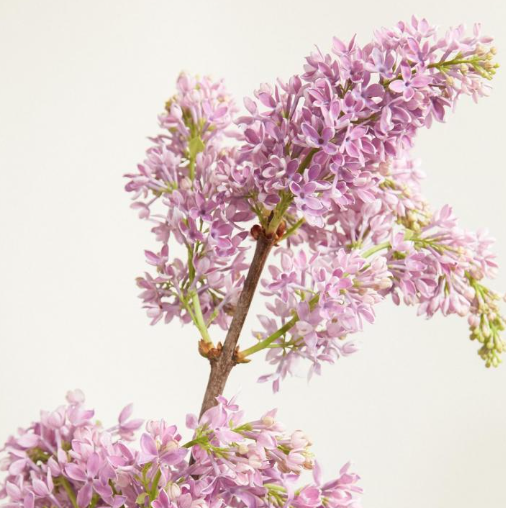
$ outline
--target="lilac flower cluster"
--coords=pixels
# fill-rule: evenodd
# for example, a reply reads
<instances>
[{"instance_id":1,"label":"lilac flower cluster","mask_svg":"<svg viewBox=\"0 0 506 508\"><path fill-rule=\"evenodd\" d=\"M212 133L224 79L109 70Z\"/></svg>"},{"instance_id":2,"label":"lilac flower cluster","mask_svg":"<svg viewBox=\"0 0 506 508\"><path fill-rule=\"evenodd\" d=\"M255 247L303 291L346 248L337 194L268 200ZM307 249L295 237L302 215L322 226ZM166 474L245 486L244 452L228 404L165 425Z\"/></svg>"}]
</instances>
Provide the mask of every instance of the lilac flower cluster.
<instances>
[{"instance_id":1,"label":"lilac flower cluster","mask_svg":"<svg viewBox=\"0 0 506 508\"><path fill-rule=\"evenodd\" d=\"M449 205L433 213L421 192L422 171L409 154L419 129L443 120L462 94L477 99L487 94L486 82L495 74L494 49L477 25L469 37L461 25L441 36L427 21L415 19L375 33L375 40L361 48L354 38L347 44L335 38L331 55L318 51L307 57L303 72L273 86L265 84L244 102L247 112L241 116L222 83L183 74L177 80L177 94L169 100L159 120L163 133L152 139L144 162L128 178L126 190L133 194L133 208L150 223L159 248L144 251L151 270L137 281L151 324L179 317L183 323L193 322L200 334L200 352L211 360L211 374L200 417L186 417L192 437L185 443L176 426L162 421L148 421L136 447L131 444L144 422L131 418L132 406L124 408L114 426L105 430L86 407L80 391L68 393L68 404L41 414L40 420L7 441L0 467L6 474L0 485L0 497L7 498L6 508L263 508L359 508L359 477L345 464L334 481L323 482L307 436L301 430L288 434L270 410L257 420L247 422L237 404L220 396L233 365L264 349L275 372L262 377L277 390L284 376L294 373L300 360L309 365L309 375L321 373L322 364L356 352L358 346L350 336L375 320L375 305L390 296L396 304L418 305L418 313L430 317L437 313L468 316L471 339L481 342L479 353L488 367L498 365L506 343L500 336L506 325L497 305L503 297L482 284L485 277L494 277L497 268L487 233L461 230ZM243 350L236 345L270 250L275 250L260 285L270 316L259 316L262 331L256 333L257 343ZM223 345L210 337L212 324L228 332ZM313 482L302 486L301 473L313 470Z\"/></svg>"},{"instance_id":2,"label":"lilac flower cluster","mask_svg":"<svg viewBox=\"0 0 506 508\"><path fill-rule=\"evenodd\" d=\"M356 251L349 252L344 249L315 253L308 259L303 249L297 252L287 249L282 253L281 267L270 266L271 277L270 282L264 281L266 295L275 297L274 304L267 304L267 308L274 314L282 318L282 326L280 330L276 320L265 316L260 317L265 331L258 334L261 347L270 347L267 358L270 363L277 365L276 374L261 377L261 381L272 380L275 392L279 389L279 381L289 373L294 375L301 357L312 363L308 374L321 373L321 363L333 361L356 351L356 345L351 341L343 342L347 335L361 331L365 322L374 322L374 305L383 299L382 293L392 285L385 257L378 257L369 263Z\"/></svg>"},{"instance_id":3,"label":"lilac flower cluster","mask_svg":"<svg viewBox=\"0 0 506 508\"><path fill-rule=\"evenodd\" d=\"M148 263L155 266L157 274L140 277L141 296L153 322L178 316L185 322L193 321L210 350L214 345L209 328L214 323L227 331L242 290L249 252L260 232L277 240L276 254L261 284L270 316L259 316L263 330L254 334L259 342L241 352L241 360L265 348L275 372L261 379L272 379L276 390L285 374L293 373L300 359L309 365L309 375L321 372L321 364L355 352L357 345L347 337L374 320L374 305L391 295L395 303L418 304L419 313L430 317L435 313L469 315L471 337L483 343L480 352L487 366L497 365L505 344L498 334L505 326L497 305L501 297L481 284L484 277L494 277L495 267L487 235L459 230L448 206L433 214L420 189L423 172L409 154L419 129L444 120L462 94L477 99L488 93L488 82L496 72L491 38L482 35L478 24L468 36L462 25L441 35L426 20L413 18L407 23L399 23L392 29L377 30L374 40L361 48L354 38L348 44L334 38L331 55L317 51L308 56L302 72L272 86L264 83L252 98L245 98L246 114L236 117L237 110L220 83L180 76L177 96L170 100L160 122L166 133L157 137L138 173L129 175L127 190L135 192L134 208L155 224L153 230L161 244L159 252L146 252ZM183 247L188 259L169 257L168 239L172 237Z\"/></svg>"},{"instance_id":4,"label":"lilac flower cluster","mask_svg":"<svg viewBox=\"0 0 506 508\"><path fill-rule=\"evenodd\" d=\"M483 230L477 233L461 230L457 225L457 220L449 206L445 206L434 214L429 223L418 232L407 237L402 233L397 233L393 238L386 254L393 281L391 292L394 302L398 304L402 298L407 305L418 304L418 313L430 317L439 311L444 315L457 314L461 316L468 316L472 340L476 339L483 344L479 351L487 366L497 366L500 361L500 355L506 348L506 342L498 335L505 327L506 321L499 313L497 302L504 297L486 288L480 281L485 277L494 277L497 267L494 256L489 249L493 242Z\"/></svg>"},{"instance_id":5,"label":"lilac flower cluster","mask_svg":"<svg viewBox=\"0 0 506 508\"><path fill-rule=\"evenodd\" d=\"M157 269L155 275L148 274L138 279L146 309L153 324L163 318L169 323L176 314L185 322L194 320L204 329L204 322L214 322L225 328L227 323L227 311L235 302L240 291L241 273L247 266L243 261L247 232L235 228L235 222L249 218L251 214L246 204L234 197L229 188L229 167L233 163L233 149L223 147L223 138L235 135L230 126L236 108L221 82L215 83L206 78L197 79L182 73L177 82L178 94L166 103L166 112L158 118L165 133L153 139L144 162L138 166L138 173L128 175L127 191L134 193L133 209L138 210L140 217L153 223L152 231L161 246L157 252L146 251L146 261ZM183 259L173 256L169 261L169 242L171 238L182 247Z\"/></svg>"},{"instance_id":6,"label":"lilac flower cluster","mask_svg":"<svg viewBox=\"0 0 506 508\"><path fill-rule=\"evenodd\" d=\"M372 200L381 181L377 175L380 164L402 156L413 144L413 139L420 128L431 124L433 120L443 121L447 110L453 106L459 95L468 94L478 98L487 92L483 78L489 78L495 70L491 59L495 50L488 47L490 39L480 35L479 26L475 27L473 36L467 37L462 27L449 31L441 38L427 22L414 19L410 24L400 23L392 30L379 30L373 42L362 48L353 39L348 45L334 38L333 55L313 52L307 59L304 73L276 86L264 85L256 93L257 102L248 99L245 103L250 115L239 118L238 123L244 126L245 142L241 148L239 160L250 169L248 183L254 206L260 202L268 209L286 209L289 201L293 214L302 216L308 224L324 228L328 216L360 202Z\"/></svg>"},{"instance_id":7,"label":"lilac flower cluster","mask_svg":"<svg viewBox=\"0 0 506 508\"><path fill-rule=\"evenodd\" d=\"M506 341L499 335L506 327L505 318L500 314L499 303L506 298L483 285L483 279L496 277L497 265L491 247L494 242L485 231L471 232L460 229L451 208L447 206L431 214L426 207L411 213L398 198L393 209L378 200L364 205L359 213L349 210L341 216L339 226L331 235L318 234L309 237L302 227L300 234L315 250L310 260L302 250L296 255L293 248L283 251L280 264L269 266L270 278L264 278L264 295L274 296L274 303L267 303L267 308L276 318L259 316L264 330L256 333L259 343L245 351L246 356L268 347L267 360L276 367L275 373L260 377L260 381L272 380L275 392L279 389L279 382L287 375L297 372L301 358L310 362L309 375L321 373L321 364L355 352L359 346L347 336L362 329L363 322L374 322L374 306L390 294L395 304L418 305L418 314L430 318L435 314L468 316L472 341L476 339L482 344L479 353L487 367L500 365L500 356L506 349ZM396 187L388 186L388 192L394 191ZM416 199L416 193L407 192Z\"/></svg>"},{"instance_id":8,"label":"lilac flower cluster","mask_svg":"<svg viewBox=\"0 0 506 508\"><path fill-rule=\"evenodd\" d=\"M333 49L338 58L318 53L308 57L305 74L273 89L265 86L256 95L267 110L259 114L258 104L246 103L251 115L245 118L247 145L241 149L259 170L251 181L265 207L282 211L289 233L281 262L270 267L270 276L264 279L265 293L276 298L266 306L272 316L260 316L264 331L257 333L258 344L245 351L247 355L268 347L267 358L277 369L260 380L272 380L277 391L280 379L296 370L301 358L310 361L309 375L321 372L321 362L332 362L357 350L356 343L344 340L351 334L362 329L362 321L374 321L373 306L390 293L397 304L401 291L407 304L419 303L419 313L430 317L438 310L446 314L470 315L471 337L483 343L479 352L487 366L498 365L505 344L498 334L505 328L497 304L501 297L476 282L495 275L495 261L489 248L493 241L484 234L459 231L448 206L433 215L419 186L424 175L409 154L418 129L444 119L446 110L464 93L476 99L487 91L482 78L490 78L495 65L490 62L495 50L485 46L491 40L481 36L476 26L472 37L466 37L461 26L439 38L427 22L413 19L410 25L401 23L393 30L378 31L374 42L360 49L354 40L347 45L335 39ZM357 272L347 270L350 255L361 261ZM273 135L273 125L284 125L282 139ZM310 251L301 264L294 247ZM396 243L410 246L410 255L397 250ZM336 306L347 311L343 316L328 311ZM284 173L270 171L271 165L287 167ZM336 267L345 274L345 281L335 275ZM328 294L338 295L329 305ZM353 305L349 305L350 291L353 296Z\"/></svg>"},{"instance_id":9,"label":"lilac flower cluster","mask_svg":"<svg viewBox=\"0 0 506 508\"><path fill-rule=\"evenodd\" d=\"M54 506L58 508L139 507L167 508L278 507L291 505L296 508L330 507L335 508L358 508L361 489L357 484L359 477L350 471L349 463L343 467L334 481L326 482L321 481L321 472L310 451L310 440L299 430L288 435L275 417L275 411L268 412L256 421L244 422L242 412L234 402L220 397L217 406L206 412L198 422L195 416L187 416L187 424L193 433L193 438L184 444L176 426L160 421L148 421L140 438L140 449L133 447L131 441L143 422L130 419L132 406L127 406L121 413L115 426L107 430L92 420L95 412L85 409L83 393L77 391L67 394L68 404L50 412L42 412L40 420L7 441L1 466L8 473L0 485L0 497L7 498L7 508L39 508ZM303 470L313 470L313 483L302 485L298 481Z\"/></svg>"}]
</instances>

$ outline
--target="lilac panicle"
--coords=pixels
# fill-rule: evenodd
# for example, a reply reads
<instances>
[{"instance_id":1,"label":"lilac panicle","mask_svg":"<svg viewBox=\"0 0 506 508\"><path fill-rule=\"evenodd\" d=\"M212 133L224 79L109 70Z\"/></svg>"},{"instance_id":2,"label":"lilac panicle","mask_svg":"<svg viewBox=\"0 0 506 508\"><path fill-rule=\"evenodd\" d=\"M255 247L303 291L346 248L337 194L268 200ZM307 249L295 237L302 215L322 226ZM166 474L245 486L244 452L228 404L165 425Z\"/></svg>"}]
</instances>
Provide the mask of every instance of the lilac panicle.
<instances>
[{"instance_id":1,"label":"lilac panicle","mask_svg":"<svg viewBox=\"0 0 506 508\"><path fill-rule=\"evenodd\" d=\"M146 261L157 269L155 275L148 273L138 279L138 285L142 290L142 299L153 324L163 319L168 323L177 315L186 323L199 314L208 322L213 322L225 329L229 321L228 309L234 304L240 291L240 284L246 267L243 258L247 233L235 226L235 221L252 217L246 205L231 193L229 182L230 166L234 164L234 149L223 147L223 139L234 134L231 121L236 109L223 84L206 78L197 79L183 73L177 81L178 93L166 103L166 111L158 118L165 133L152 139L153 144L148 150L146 160L138 168L138 173L129 174L126 190L134 194L133 208L139 211L140 217L153 223L152 230L161 246L158 252L146 251ZM182 246L186 255L182 259L173 256L169 243L171 239Z\"/></svg>"},{"instance_id":2,"label":"lilac panicle","mask_svg":"<svg viewBox=\"0 0 506 508\"><path fill-rule=\"evenodd\" d=\"M496 71L492 41L476 24L469 35L462 25L441 34L424 19L413 18L390 29L377 29L371 42L361 47L355 38L347 44L334 37L331 53L316 51L308 56L301 72L284 81L261 85L254 97L243 100L246 111L240 114L221 82L180 75L177 94L169 100L159 122L164 132L156 138L137 174L129 174L127 188L141 217L151 222L160 249L146 252L147 263L156 269L137 280L151 323L178 317L185 323L193 321L205 341L212 345L212 324L228 330L251 258L254 240L248 232L255 222L269 234L281 234L261 285L269 314L259 318L263 330L254 333L258 342L244 351L245 356L268 348L267 360L276 369L261 380L271 379L276 390L281 379L305 363L310 375L321 372L321 365L358 350L352 335L374 320L374 306L390 295L394 302L418 306L418 312L429 317L435 313L467 315L472 337L482 344L480 352L487 366L498 365L505 344L499 335L505 326L498 307L502 297L484 286L484 279L496 275L490 239L483 232L473 233L459 230L448 206L434 213L420 191L424 174L410 153L419 130L445 120L461 96L471 96L475 101L489 92L489 81Z\"/></svg>"},{"instance_id":3,"label":"lilac panicle","mask_svg":"<svg viewBox=\"0 0 506 508\"><path fill-rule=\"evenodd\" d=\"M217 406L206 412L199 422L192 414L186 418L190 429L189 439L186 443L176 427L162 420L147 422L138 448L132 445L133 433L141 428L142 421L130 419L131 405L120 414L118 425L107 430L92 420L94 413L85 409L82 393L78 392L77 400L74 393L69 394L68 403L51 412L42 412L39 420L9 439L3 448L1 464L6 476L0 484L0 497L5 499L7 508L41 508L49 506L60 508L90 508L99 507L152 508L277 507L289 504L302 508L310 506L328 506L332 508L359 507L361 489L358 484L359 477L346 465L331 482L322 483L320 471L310 450L311 441L301 430L287 434L283 425L275 419L276 411L266 412L259 420L246 421L237 403L220 397ZM301 472L312 469L315 473L313 483L302 484Z\"/></svg>"}]
</instances>

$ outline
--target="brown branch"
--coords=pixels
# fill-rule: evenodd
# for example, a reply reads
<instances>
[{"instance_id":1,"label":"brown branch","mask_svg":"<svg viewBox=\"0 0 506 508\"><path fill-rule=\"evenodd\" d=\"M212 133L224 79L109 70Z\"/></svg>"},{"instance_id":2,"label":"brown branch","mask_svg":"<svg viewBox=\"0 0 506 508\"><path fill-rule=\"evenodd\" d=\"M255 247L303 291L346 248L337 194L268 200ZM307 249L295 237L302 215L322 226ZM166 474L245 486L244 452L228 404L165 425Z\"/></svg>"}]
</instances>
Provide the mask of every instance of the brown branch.
<instances>
[{"instance_id":1,"label":"brown branch","mask_svg":"<svg viewBox=\"0 0 506 508\"><path fill-rule=\"evenodd\" d=\"M265 263L270 252L277 239L277 234L267 236L263 230L258 232L256 247L253 259L251 264L228 331L220 354L209 357L211 368L210 374L201 409L200 416L208 409L216 405L216 397L222 394L227 380L232 369L240 360L237 356L237 344Z\"/></svg>"}]
</instances>

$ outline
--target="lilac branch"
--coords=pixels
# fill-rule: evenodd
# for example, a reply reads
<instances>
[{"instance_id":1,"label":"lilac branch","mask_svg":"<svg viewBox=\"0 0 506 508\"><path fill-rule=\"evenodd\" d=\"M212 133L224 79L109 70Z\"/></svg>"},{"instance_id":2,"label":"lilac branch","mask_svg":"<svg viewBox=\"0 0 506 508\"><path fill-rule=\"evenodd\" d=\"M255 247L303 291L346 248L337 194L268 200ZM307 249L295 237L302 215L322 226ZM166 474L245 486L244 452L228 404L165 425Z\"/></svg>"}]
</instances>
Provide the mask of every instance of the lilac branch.
<instances>
[{"instance_id":1,"label":"lilac branch","mask_svg":"<svg viewBox=\"0 0 506 508\"><path fill-rule=\"evenodd\" d=\"M270 252L276 240L276 235L268 235L262 230L257 240L255 252L231 323L224 343L220 353L215 357L210 356L211 370L200 412L201 415L217 403L215 398L222 394L226 383L232 369L242 359L238 356L237 344L265 263Z\"/></svg>"}]
</instances>

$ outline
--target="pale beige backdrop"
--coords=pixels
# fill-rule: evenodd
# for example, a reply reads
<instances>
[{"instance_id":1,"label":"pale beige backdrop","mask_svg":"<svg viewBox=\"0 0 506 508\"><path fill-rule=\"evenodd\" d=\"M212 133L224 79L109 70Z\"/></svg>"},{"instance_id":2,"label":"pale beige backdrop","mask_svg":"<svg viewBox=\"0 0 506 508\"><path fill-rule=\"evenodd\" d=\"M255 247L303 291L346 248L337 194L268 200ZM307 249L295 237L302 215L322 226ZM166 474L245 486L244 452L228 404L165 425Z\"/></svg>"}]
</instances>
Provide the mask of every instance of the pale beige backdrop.
<instances>
[{"instance_id":1,"label":"pale beige backdrop","mask_svg":"<svg viewBox=\"0 0 506 508\"><path fill-rule=\"evenodd\" d=\"M146 137L157 133L156 116L172 91L180 69L225 77L231 92L241 99L260 83L297 72L314 44L328 49L333 35L348 39L357 31L362 44L370 39L374 27L388 26L415 13L443 26L481 21L485 31L497 37L498 60L506 62L504 26L506 10L502 1L431 0L427 1L282 1L0 0L0 441L38 415L39 408L49 409L61 403L68 388L82 387L102 421L111 423L122 406L132 400L140 417L164 417L183 426L185 413L198 411L208 368L196 352L196 332L177 323L150 327L137 299L134 278L145 269L143 249L155 246L145 224L137 219L123 190L122 174L135 168L148 144ZM268 386L254 383L265 368L261 360L236 369L226 393L233 394L242 388L241 401L251 417L277 405L288 428L302 428L312 436L315 450L328 477L350 458L363 478L366 508L500 508L506 506L506 367L487 372L468 339L466 320L437 318L430 321L415 318L415 310L384 303L378 310L377 323L363 334L363 351L324 369L324 376L307 385L304 379L287 380L280 395L272 395ZM467 228L489 227L498 238L499 262L506 267L504 128L506 92L504 71L499 70L492 97L476 105L465 99L446 125L437 125L420 137L416 151L430 176L424 188L435 207L450 201ZM506 290L505 268L494 286Z\"/></svg>"}]
</instances>

